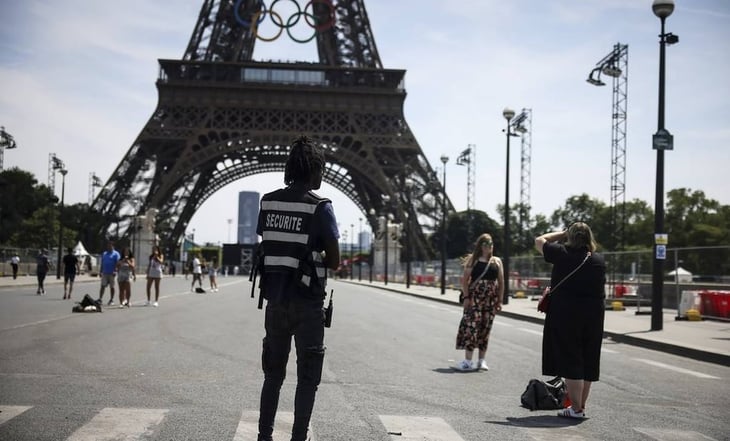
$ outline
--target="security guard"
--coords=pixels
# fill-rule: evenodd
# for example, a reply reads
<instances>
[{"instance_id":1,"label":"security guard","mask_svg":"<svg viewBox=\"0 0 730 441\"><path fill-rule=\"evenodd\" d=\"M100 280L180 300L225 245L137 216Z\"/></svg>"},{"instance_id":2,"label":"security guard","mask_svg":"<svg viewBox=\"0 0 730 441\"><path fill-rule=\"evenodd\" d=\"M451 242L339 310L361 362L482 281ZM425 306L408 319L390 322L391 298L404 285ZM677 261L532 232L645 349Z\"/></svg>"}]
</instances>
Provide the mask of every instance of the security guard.
<instances>
[{"instance_id":1,"label":"security guard","mask_svg":"<svg viewBox=\"0 0 730 441\"><path fill-rule=\"evenodd\" d=\"M320 188L325 165L324 152L308 137L300 137L293 142L285 168L284 180L286 187L262 196L257 232L263 239L260 245L259 266L262 270L260 288L267 303L265 313L265 337L263 341L262 364L265 378L261 393L258 441L271 441L281 386L285 378L292 336L295 340L297 360L297 380L292 441L305 441L314 404L316 390L320 382L325 349L324 344L324 318L323 307L325 295L326 268L337 269L340 258L338 243L339 235L331 201L318 196L311 191Z\"/></svg>"}]
</instances>

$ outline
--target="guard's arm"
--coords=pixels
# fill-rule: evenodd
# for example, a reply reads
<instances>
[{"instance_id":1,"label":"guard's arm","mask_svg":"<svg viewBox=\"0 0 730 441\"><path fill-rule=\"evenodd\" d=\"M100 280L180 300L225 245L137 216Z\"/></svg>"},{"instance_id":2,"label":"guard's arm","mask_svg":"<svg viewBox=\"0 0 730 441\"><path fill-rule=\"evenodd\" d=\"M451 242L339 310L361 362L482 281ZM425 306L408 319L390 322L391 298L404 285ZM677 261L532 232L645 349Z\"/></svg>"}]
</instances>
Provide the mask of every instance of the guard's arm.
<instances>
[{"instance_id":1,"label":"guard's arm","mask_svg":"<svg viewBox=\"0 0 730 441\"><path fill-rule=\"evenodd\" d=\"M324 246L325 255L323 257L323 261L326 267L330 269L335 270L339 267L340 261L340 256L339 245L336 239L329 239L325 241Z\"/></svg>"}]
</instances>

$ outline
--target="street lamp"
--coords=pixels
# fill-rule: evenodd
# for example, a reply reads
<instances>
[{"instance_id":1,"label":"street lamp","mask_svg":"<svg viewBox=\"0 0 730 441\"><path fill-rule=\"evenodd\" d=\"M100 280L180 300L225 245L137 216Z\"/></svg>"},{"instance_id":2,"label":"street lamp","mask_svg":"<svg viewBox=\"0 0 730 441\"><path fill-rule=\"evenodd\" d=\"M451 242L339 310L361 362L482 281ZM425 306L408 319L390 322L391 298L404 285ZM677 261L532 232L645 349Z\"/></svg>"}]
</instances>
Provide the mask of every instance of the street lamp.
<instances>
[{"instance_id":1,"label":"street lamp","mask_svg":"<svg viewBox=\"0 0 730 441\"><path fill-rule=\"evenodd\" d=\"M59 208L59 235L58 239L57 262L57 279L61 279L61 262L62 250L63 240L62 242L63 234L63 221L62 217L64 204L65 190L65 177L68 171L65 168L63 162L54 157L57 161L57 163L54 159L54 170L58 170L62 176L62 185L61 200Z\"/></svg>"},{"instance_id":2,"label":"street lamp","mask_svg":"<svg viewBox=\"0 0 730 441\"><path fill-rule=\"evenodd\" d=\"M369 282L372 283L373 270L374 260L374 238L375 234L371 227L370 243L369 256ZM373 218L373 224L377 223L376 212L372 207L369 211L369 215Z\"/></svg>"},{"instance_id":3,"label":"street lamp","mask_svg":"<svg viewBox=\"0 0 730 441\"><path fill-rule=\"evenodd\" d=\"M665 128L665 50L666 44L674 44L678 42L678 36L671 33L665 33L665 19L671 15L674 9L674 0L654 0L652 7L654 14L661 20L659 72L658 115L658 130L653 136L653 147L657 152L655 208L655 237L652 282L652 290L651 331L661 331L663 327L662 309L663 305L663 263L666 257L666 245L668 240L664 232L664 150L673 150L673 137Z\"/></svg>"},{"instance_id":4,"label":"street lamp","mask_svg":"<svg viewBox=\"0 0 730 441\"><path fill-rule=\"evenodd\" d=\"M354 264L353 258L354 254L354 237L351 237L350 244L350 280L353 280ZM351 236L354 236L354 224L350 225Z\"/></svg>"},{"instance_id":5,"label":"street lamp","mask_svg":"<svg viewBox=\"0 0 730 441\"><path fill-rule=\"evenodd\" d=\"M383 218L384 232L384 244L385 248L384 259L384 284L387 285L388 281L388 241L389 231L388 224L389 220L387 216L387 207L385 213L382 217ZM390 196L386 194L382 198L386 208L389 204L390 200Z\"/></svg>"},{"instance_id":6,"label":"street lamp","mask_svg":"<svg viewBox=\"0 0 730 441\"><path fill-rule=\"evenodd\" d=\"M446 241L446 212L447 208L446 203L446 165L449 159L447 155L443 155L439 158L443 164L443 180L442 215L442 225L441 252L442 256L441 269L441 279L440 283L441 287L441 295L445 295L446 267L446 252L447 248Z\"/></svg>"},{"instance_id":7,"label":"street lamp","mask_svg":"<svg viewBox=\"0 0 730 441\"><path fill-rule=\"evenodd\" d=\"M4 149L13 149L17 147L17 145L12 135L6 132L4 126L0 126L0 172L3 168Z\"/></svg>"},{"instance_id":8,"label":"street lamp","mask_svg":"<svg viewBox=\"0 0 730 441\"><path fill-rule=\"evenodd\" d=\"M505 193L504 216L504 232L503 267L503 274L504 287L503 304L508 304L509 300L509 264L510 242L510 232L509 225L510 221L509 210L509 186L510 138L517 135L511 131L511 122L515 115L515 111L506 107L503 111L503 117L507 120L506 137L506 148Z\"/></svg>"},{"instance_id":9,"label":"street lamp","mask_svg":"<svg viewBox=\"0 0 730 441\"><path fill-rule=\"evenodd\" d=\"M233 219L229 219L231 218L227 219L228 227L228 242L230 245L231 241L231 228Z\"/></svg>"},{"instance_id":10,"label":"street lamp","mask_svg":"<svg viewBox=\"0 0 730 441\"><path fill-rule=\"evenodd\" d=\"M405 234L406 240L406 288L410 288L411 274L411 259L412 261L411 246L412 241L411 236L411 221L410 210L406 210L406 216L405 220L406 224ZM408 205L409 209L411 205L411 192L415 182L410 178L406 178L405 183Z\"/></svg>"},{"instance_id":11,"label":"street lamp","mask_svg":"<svg viewBox=\"0 0 730 441\"><path fill-rule=\"evenodd\" d=\"M359 224L358 245L358 252L359 250L358 257L359 255L358 262L358 281L362 281L362 256L363 252L362 247L362 219L360 216L359 220Z\"/></svg>"}]
</instances>

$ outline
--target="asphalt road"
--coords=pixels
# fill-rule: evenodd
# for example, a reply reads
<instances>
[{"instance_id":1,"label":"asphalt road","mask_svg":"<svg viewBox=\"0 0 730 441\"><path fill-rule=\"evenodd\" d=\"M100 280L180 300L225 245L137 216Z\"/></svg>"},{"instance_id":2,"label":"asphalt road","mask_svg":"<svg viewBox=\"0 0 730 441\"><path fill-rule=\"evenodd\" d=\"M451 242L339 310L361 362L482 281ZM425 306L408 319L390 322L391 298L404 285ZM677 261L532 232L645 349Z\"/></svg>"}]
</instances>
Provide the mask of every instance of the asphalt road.
<instances>
[{"instance_id":1,"label":"asphalt road","mask_svg":"<svg viewBox=\"0 0 730 441\"><path fill-rule=\"evenodd\" d=\"M451 369L464 355L453 349L460 307L334 281L335 309L332 328L327 331L324 373L312 421L313 440L419 440L442 441L519 440L730 440L730 406L726 405L730 387L730 368L606 341L604 345L601 382L595 384L587 409L588 419L577 421L556 418L553 411L530 411L519 406L519 397L531 377L540 378L541 326L498 316L487 356L489 372L461 373ZM103 313L71 314L72 302L61 300L60 286L48 290L47 296L37 296L33 287L0 290L0 441L49 440L254 440L262 373L259 364L264 315L249 296L250 283L245 278L221 278L219 293L191 294L188 281L178 277L164 279L160 308L142 306L144 279L133 285L133 306L127 309L105 308ZM291 417L296 374L293 353L282 393L276 440L288 440L285 434ZM98 283L77 284L75 295L78 301L84 292L97 296Z\"/></svg>"}]
</instances>

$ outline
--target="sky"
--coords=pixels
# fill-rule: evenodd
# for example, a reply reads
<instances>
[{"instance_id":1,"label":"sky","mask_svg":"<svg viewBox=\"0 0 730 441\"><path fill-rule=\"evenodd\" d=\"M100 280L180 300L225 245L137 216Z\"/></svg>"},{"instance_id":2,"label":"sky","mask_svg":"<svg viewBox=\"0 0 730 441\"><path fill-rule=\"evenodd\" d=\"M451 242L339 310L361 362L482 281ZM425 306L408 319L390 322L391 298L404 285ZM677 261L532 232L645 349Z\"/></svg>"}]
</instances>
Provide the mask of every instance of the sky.
<instances>
[{"instance_id":1,"label":"sky","mask_svg":"<svg viewBox=\"0 0 730 441\"><path fill-rule=\"evenodd\" d=\"M585 81L592 68L619 43L629 45L625 189L626 200L640 199L655 207L656 152L650 143L657 126L660 21L652 12L650 0L464 0L457 2L429 0L365 0L365 4L380 58L385 68L407 70L404 115L426 158L442 177L440 157L446 153L447 194L458 211L467 209L467 168L455 164L456 156L470 144L476 145L474 207L501 221L497 206L504 203L506 160L503 108L531 109L533 118L530 187L531 212L549 216L571 196L584 193L610 204L611 172L612 87L594 87ZM19 148L4 151L4 168L17 167L32 172L40 182L47 182L49 153L54 153L67 164L65 203L88 202L90 172L107 181L157 107L158 59L181 59L196 22L203 0L126 0L123 4L86 0L26 0L0 2L0 123L15 139ZM707 197L730 205L730 186L727 181L730 158L730 0L677 0L674 13L667 19L666 30L679 36L679 44L667 46L666 127L674 136L674 150L665 152L665 190L684 188L704 191ZM236 240L237 195L239 191L269 191L283 185L283 174L268 173L242 179L219 190L202 205L189 224L188 233L195 229L196 242L224 243ZM254 60L317 61L316 43L297 44L284 36L273 42L256 42ZM325 184L319 193L332 199L342 235L352 238L365 215L337 189ZM513 137L510 159L510 204L520 202L520 143ZM55 190L60 195L60 175Z\"/></svg>"}]
</instances>

